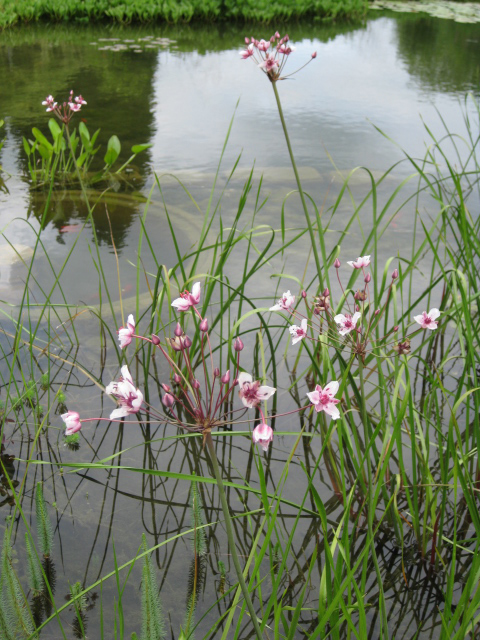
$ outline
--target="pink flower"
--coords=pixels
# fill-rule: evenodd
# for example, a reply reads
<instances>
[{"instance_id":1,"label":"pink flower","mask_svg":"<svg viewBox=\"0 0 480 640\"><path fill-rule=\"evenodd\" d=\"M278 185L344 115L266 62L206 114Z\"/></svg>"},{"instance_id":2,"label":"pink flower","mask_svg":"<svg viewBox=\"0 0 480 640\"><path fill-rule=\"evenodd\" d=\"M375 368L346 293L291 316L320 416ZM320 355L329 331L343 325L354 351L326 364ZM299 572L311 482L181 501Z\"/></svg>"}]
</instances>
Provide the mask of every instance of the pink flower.
<instances>
[{"instance_id":1,"label":"pink flower","mask_svg":"<svg viewBox=\"0 0 480 640\"><path fill-rule=\"evenodd\" d=\"M339 325L338 327L340 335L346 335L356 328L356 325L361 316L361 312L355 312L353 316L349 314L339 314L334 317L334 321Z\"/></svg>"},{"instance_id":2,"label":"pink flower","mask_svg":"<svg viewBox=\"0 0 480 640\"><path fill-rule=\"evenodd\" d=\"M255 44L251 43L244 50L240 52L240 55L242 59L246 59L254 55L254 45Z\"/></svg>"},{"instance_id":3,"label":"pink flower","mask_svg":"<svg viewBox=\"0 0 480 640\"><path fill-rule=\"evenodd\" d=\"M367 256L359 257L358 257L357 261L348 261L347 264L348 264L355 269L360 269L366 267L370 264L370 255Z\"/></svg>"},{"instance_id":4,"label":"pink flower","mask_svg":"<svg viewBox=\"0 0 480 640\"><path fill-rule=\"evenodd\" d=\"M276 389L268 386L261 386L260 380L253 382L252 376L242 371L238 377L239 391L239 396L244 406L248 408L254 408L259 405L262 401L266 400L272 396L276 391Z\"/></svg>"},{"instance_id":5,"label":"pink flower","mask_svg":"<svg viewBox=\"0 0 480 640\"><path fill-rule=\"evenodd\" d=\"M263 39L262 39L258 42L259 41L255 41L255 45L260 51L267 52L270 46L270 42L268 42Z\"/></svg>"},{"instance_id":6,"label":"pink flower","mask_svg":"<svg viewBox=\"0 0 480 640\"><path fill-rule=\"evenodd\" d=\"M75 411L69 410L68 412L61 415L62 419L66 425L65 435L69 436L77 432L81 429L81 422L80 418L79 413Z\"/></svg>"},{"instance_id":7,"label":"pink flower","mask_svg":"<svg viewBox=\"0 0 480 640\"><path fill-rule=\"evenodd\" d=\"M270 308L270 311L281 311L281 310L285 311L289 310L290 307L294 305L295 300L295 296L292 295L289 289L287 292L283 293L282 298L278 300L277 304Z\"/></svg>"},{"instance_id":8,"label":"pink flower","mask_svg":"<svg viewBox=\"0 0 480 640\"><path fill-rule=\"evenodd\" d=\"M180 293L180 297L174 300L170 305L173 306L179 311L185 312L191 307L195 306L199 303L200 299L201 291L201 287L200 282L196 282L193 286L191 294L188 290Z\"/></svg>"},{"instance_id":9,"label":"pink flower","mask_svg":"<svg viewBox=\"0 0 480 640\"><path fill-rule=\"evenodd\" d=\"M273 440L273 430L268 424L263 423L256 426L252 433L252 439L254 444L260 444L265 452L268 451L268 446Z\"/></svg>"},{"instance_id":10,"label":"pink flower","mask_svg":"<svg viewBox=\"0 0 480 640\"><path fill-rule=\"evenodd\" d=\"M302 319L300 327L296 325L290 326L289 330L292 337L292 345L294 345L302 339L307 336L307 318Z\"/></svg>"},{"instance_id":11,"label":"pink flower","mask_svg":"<svg viewBox=\"0 0 480 640\"><path fill-rule=\"evenodd\" d=\"M422 328L425 329L433 330L437 328L438 324L436 320L440 315L440 311L436 308L432 308L427 314L424 310L421 315L414 316L414 320L421 325Z\"/></svg>"},{"instance_id":12,"label":"pink flower","mask_svg":"<svg viewBox=\"0 0 480 640\"><path fill-rule=\"evenodd\" d=\"M132 378L127 365L124 365L121 370L122 375L118 382L114 381L109 384L105 390L107 394L115 397L121 406L110 413L110 419L112 420L128 416L130 414L137 413L140 409L143 402L143 396L142 392L134 387Z\"/></svg>"},{"instance_id":13,"label":"pink flower","mask_svg":"<svg viewBox=\"0 0 480 640\"><path fill-rule=\"evenodd\" d=\"M287 55L287 56L294 51L295 51L295 47L291 47L284 44L283 44L279 46L278 46L277 50L280 54Z\"/></svg>"},{"instance_id":14,"label":"pink flower","mask_svg":"<svg viewBox=\"0 0 480 640\"><path fill-rule=\"evenodd\" d=\"M123 349L131 343L135 330L135 323L134 318L132 314L129 314L127 321L127 327L121 327L118 331L118 336L121 348Z\"/></svg>"},{"instance_id":15,"label":"pink flower","mask_svg":"<svg viewBox=\"0 0 480 640\"><path fill-rule=\"evenodd\" d=\"M307 396L314 406L317 412L324 411L332 417L332 419L336 420L341 416L335 405L341 401L334 397L339 388L339 383L336 381L332 381L326 385L324 389L319 385L316 386L314 391L306 394Z\"/></svg>"},{"instance_id":16,"label":"pink flower","mask_svg":"<svg viewBox=\"0 0 480 640\"><path fill-rule=\"evenodd\" d=\"M271 54L267 53L264 61L259 64L258 66L266 71L267 73L279 67L279 61L275 58L274 54Z\"/></svg>"},{"instance_id":17,"label":"pink flower","mask_svg":"<svg viewBox=\"0 0 480 640\"><path fill-rule=\"evenodd\" d=\"M82 106L87 104L86 99L85 101L81 94L80 96L76 96L74 100L75 102L76 103Z\"/></svg>"},{"instance_id":18,"label":"pink flower","mask_svg":"<svg viewBox=\"0 0 480 640\"><path fill-rule=\"evenodd\" d=\"M81 109L81 104L73 103L74 102L69 102L68 105L71 111L76 112L80 111Z\"/></svg>"}]
</instances>

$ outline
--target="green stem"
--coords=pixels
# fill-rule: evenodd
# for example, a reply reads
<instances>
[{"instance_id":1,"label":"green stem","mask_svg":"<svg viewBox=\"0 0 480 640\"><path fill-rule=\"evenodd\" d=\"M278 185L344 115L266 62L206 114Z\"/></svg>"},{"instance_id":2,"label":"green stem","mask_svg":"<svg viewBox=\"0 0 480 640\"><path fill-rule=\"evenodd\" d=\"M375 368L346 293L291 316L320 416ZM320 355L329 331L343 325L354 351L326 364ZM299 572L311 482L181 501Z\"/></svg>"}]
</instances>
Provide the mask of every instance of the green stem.
<instances>
[{"instance_id":1,"label":"green stem","mask_svg":"<svg viewBox=\"0 0 480 640\"><path fill-rule=\"evenodd\" d=\"M290 141L284 117L279 94L277 89L276 82L271 82L276 100L278 110L289 154L304 212L309 232L312 248L314 254L316 266L320 284L320 288L323 289L323 282L320 259L316 244L315 232L311 222L305 198ZM318 231L322 245L323 247L323 231L320 225L318 225Z\"/></svg>"},{"instance_id":2,"label":"green stem","mask_svg":"<svg viewBox=\"0 0 480 640\"><path fill-rule=\"evenodd\" d=\"M385 605L385 600L380 569L376 552L375 545L373 526L375 515L374 491L370 453L370 444L372 436L365 401L366 396L365 391L363 369L364 365L360 359L358 369L359 374L361 398L361 415L364 428L365 450L365 456L367 467L368 493L367 521L368 525L368 532L370 540L372 552L372 558L378 582L381 617L384 631L388 636L387 615Z\"/></svg>"},{"instance_id":3,"label":"green stem","mask_svg":"<svg viewBox=\"0 0 480 640\"><path fill-rule=\"evenodd\" d=\"M262 635L255 610L252 603L248 589L244 579L243 573L237 553L231 517L230 516L229 509L224 486L211 434L207 433L205 440L207 445L215 476L220 495L221 503L225 521L225 525L228 539L229 547L237 575L241 590L245 599L258 640L262 640Z\"/></svg>"}]
</instances>

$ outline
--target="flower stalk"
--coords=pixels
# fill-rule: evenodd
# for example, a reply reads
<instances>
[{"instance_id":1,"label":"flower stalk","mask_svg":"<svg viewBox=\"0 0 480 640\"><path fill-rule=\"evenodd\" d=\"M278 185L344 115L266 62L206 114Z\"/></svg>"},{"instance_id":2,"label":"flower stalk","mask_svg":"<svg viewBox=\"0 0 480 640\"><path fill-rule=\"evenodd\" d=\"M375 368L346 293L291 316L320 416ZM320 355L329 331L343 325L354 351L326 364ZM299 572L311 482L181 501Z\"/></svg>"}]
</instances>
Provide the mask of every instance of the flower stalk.
<instances>
[{"instance_id":1,"label":"flower stalk","mask_svg":"<svg viewBox=\"0 0 480 640\"><path fill-rule=\"evenodd\" d=\"M216 481L220 496L222 510L224 515L226 531L230 550L240 587L254 627L258 640L261 640L262 635L255 610L246 584L238 555L236 549L234 533L226 495L222 477L217 458L213 441L209 431L205 438L205 442L213 468Z\"/></svg>"}]
</instances>

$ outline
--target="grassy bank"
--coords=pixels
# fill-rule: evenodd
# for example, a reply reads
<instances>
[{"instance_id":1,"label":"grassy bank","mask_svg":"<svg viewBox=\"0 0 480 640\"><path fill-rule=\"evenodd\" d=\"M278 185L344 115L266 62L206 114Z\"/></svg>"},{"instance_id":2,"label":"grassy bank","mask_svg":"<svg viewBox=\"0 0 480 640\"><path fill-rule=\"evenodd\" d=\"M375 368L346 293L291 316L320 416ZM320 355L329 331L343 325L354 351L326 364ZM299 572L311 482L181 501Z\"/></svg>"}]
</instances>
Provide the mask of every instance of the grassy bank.
<instances>
[{"instance_id":1,"label":"grassy bank","mask_svg":"<svg viewBox=\"0 0 480 640\"><path fill-rule=\"evenodd\" d=\"M174 23L182 22L231 20L268 22L298 18L322 19L329 20L351 18L357 18L365 14L367 4L365 0L279 0L274 3L264 0L253 2L249 0L167 0L161 3L151 0L34 0L0 0L0 28L34 21L69 22L110 21L124 23L138 22L145 23L156 21Z\"/></svg>"}]
</instances>

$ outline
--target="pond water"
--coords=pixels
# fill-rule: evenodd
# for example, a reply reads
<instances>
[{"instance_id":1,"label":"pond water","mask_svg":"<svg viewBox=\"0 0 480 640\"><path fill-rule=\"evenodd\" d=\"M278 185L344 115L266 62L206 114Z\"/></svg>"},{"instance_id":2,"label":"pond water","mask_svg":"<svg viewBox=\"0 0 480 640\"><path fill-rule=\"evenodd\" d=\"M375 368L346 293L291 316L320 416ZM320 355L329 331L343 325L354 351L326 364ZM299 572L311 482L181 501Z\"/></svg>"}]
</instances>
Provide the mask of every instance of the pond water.
<instances>
[{"instance_id":1,"label":"pond water","mask_svg":"<svg viewBox=\"0 0 480 640\"><path fill-rule=\"evenodd\" d=\"M144 227L155 247L147 249L143 238L141 266L154 278L160 264L173 267L178 261L164 212L169 211L181 254L189 251L201 233L203 219L188 195L205 211L230 123L231 129L213 200L226 188L210 237L213 242L218 232L220 214L225 227L233 222L244 183L254 166L253 189L241 225L249 226L262 174L261 199L269 197L254 223L280 229L282 204L295 185L271 87L263 74L249 61L238 58L245 33L237 27L30 26L0 34L0 119L5 119L0 198L0 227L3 232L0 265L0 297L5 315L22 299L28 261L39 230L41 241L29 290L31 304L50 295L51 302L98 306L102 297L104 317L115 314L112 330L121 323L118 302L105 303L105 287L118 292L115 248L119 257L124 310L135 312L135 290L147 307L152 296L137 270L139 243ZM474 115L473 102L463 103L467 92L480 93L480 25L461 24L420 15L376 13L360 25L288 25L288 32L297 48L288 65L292 71L317 51L317 58L293 78L278 84L282 103L305 189L327 213L350 170L366 166L377 179L396 165L379 187L379 201L384 203L400 183L415 172L403 153L421 159L432 141L423 123L437 139L449 131L465 135L464 114ZM121 471L87 470L72 475L38 465L28 478L27 495L30 500L35 482L42 478L55 522L56 550L54 554L58 600L77 579L87 586L113 568L112 542L114 538L119 565L135 556L145 530L151 547L189 526L189 483ZM100 127L103 146L113 133L119 136L125 161L133 144L152 142L153 146L137 157L128 184L113 180L93 216L105 275L102 286L89 222L83 198L78 186L55 192L48 201L46 191L30 189L22 141L35 125L46 133L48 118L40 104L48 93L60 99L72 88L89 102L82 112L91 131ZM80 452L68 452L54 437L44 438L38 457L57 463L100 460L116 452L119 465L208 475L205 455L198 442L161 441L171 433L168 427L135 423L96 429L92 423L83 427ZM413 557L401 560L386 531L379 534L378 549L388 575L392 636L408 639L414 636L418 607L428 622L417 638L434 638L442 622L437 608L442 598ZM70 410L80 404L94 415L111 408L94 382L68 365L74 357L106 385L119 371L116 350L104 347L94 315L82 315L75 324L82 344L78 352L62 334L55 384L64 386ZM192 554L187 540L181 538L156 552L164 605L173 634L178 634L183 614L177 603L185 597ZM379 261L410 251L415 206L427 206L428 202L402 204L418 185L412 179L384 221L390 220L379 248ZM283 272L302 277L307 240L295 244L296 251L278 256L249 284L249 294L261 306L270 305L278 279L270 276ZM219 558L234 581L223 529L216 524L208 530L209 551L199 610L203 613L214 600L219 580ZM225 473L233 482L256 482L249 438L226 438L219 450ZM308 517L301 517L294 544L298 559L288 596L294 604L321 528ZM342 243L342 260L360 256L365 236L372 227L371 205L366 206L357 225ZM140 574L135 568L124 593L128 633L140 630ZM277 439L266 469L273 492L293 442L287 436ZM321 469L318 488L332 523L343 510L333 492L328 469ZM337 210L326 238L331 252L354 208L347 197ZM16 431L6 451L27 459L32 433ZM370 175L360 168L351 179L352 196L357 202L370 190ZM218 498L208 483L202 490L207 522L219 520ZM299 203L293 196L286 203L285 222L294 229L305 224ZM283 498L293 501L306 477L295 462ZM233 513L258 507L257 499L232 490L230 498ZM251 530L239 520L237 539L247 555L258 522L254 519ZM412 588L406 603L397 592L396 580L404 563ZM243 255L231 258L226 275L234 287L242 275ZM303 442L301 456L308 468L313 465L321 444ZM92 597L88 624L94 638L99 624L99 606ZM288 408L288 382L279 383L278 408ZM282 523L287 538L295 508L284 505ZM10 338L3 343L3 380L7 380ZM368 637L377 638L379 620L372 610ZM196 637L205 637L214 618L205 617ZM62 637L56 622L45 631L48 638ZM61 287L53 287L52 268L57 274L62 268ZM298 422L283 421L284 431L298 431ZM20 478L25 466L15 461L12 476ZM112 623L113 604L103 611L107 626ZM265 38L271 30L264 27L247 34ZM303 627L314 626L315 615L304 614ZM210 254L205 254L196 272L204 274ZM113 584L104 583L103 598L114 594ZM160 394L155 381L150 381L152 400ZM282 375L289 376L280 354L277 359ZM60 418L57 414L48 421L60 429ZM161 193L153 177L154 170L160 177ZM64 618L67 626L75 615L70 611ZM238 158L235 175L226 182ZM101 192L90 192L92 204ZM312 598L319 584L313 579ZM60 313L56 329L62 333ZM367 587L375 593L375 579ZM43 403L53 402L47 392Z\"/></svg>"}]
</instances>

